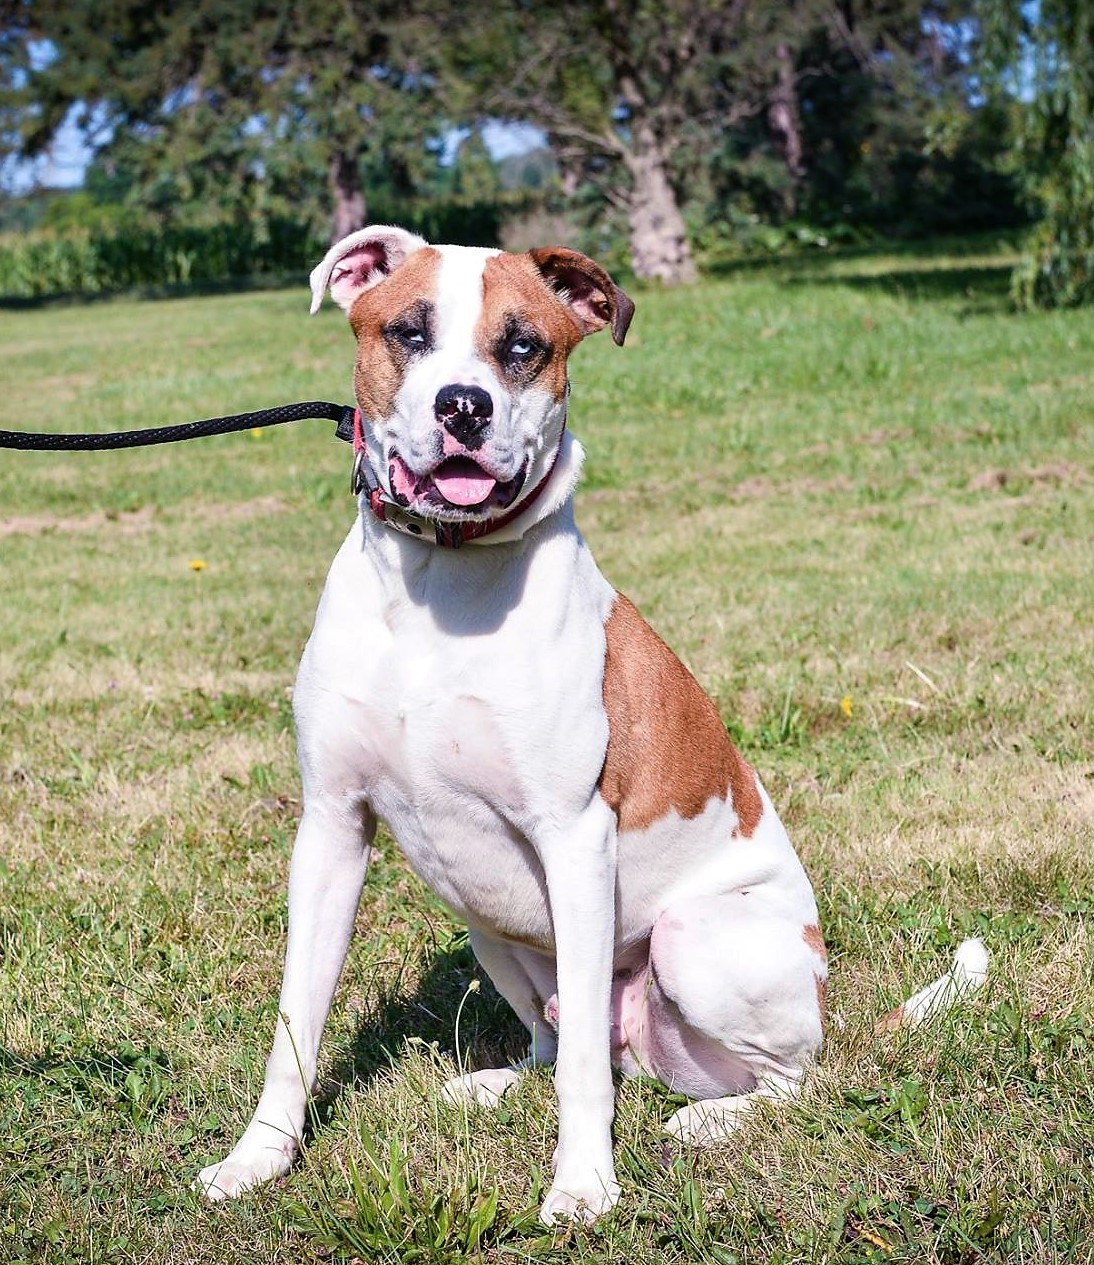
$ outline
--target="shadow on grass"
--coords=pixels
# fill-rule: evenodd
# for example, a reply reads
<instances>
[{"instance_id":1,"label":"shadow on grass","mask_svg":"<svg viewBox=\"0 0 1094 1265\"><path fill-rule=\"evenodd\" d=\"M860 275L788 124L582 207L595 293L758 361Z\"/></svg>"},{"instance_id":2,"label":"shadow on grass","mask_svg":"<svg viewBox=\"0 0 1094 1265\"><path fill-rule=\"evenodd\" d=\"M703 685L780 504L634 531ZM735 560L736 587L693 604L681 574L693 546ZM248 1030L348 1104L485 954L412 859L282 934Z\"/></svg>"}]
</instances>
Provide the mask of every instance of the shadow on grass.
<instances>
[{"instance_id":1,"label":"shadow on grass","mask_svg":"<svg viewBox=\"0 0 1094 1265\"><path fill-rule=\"evenodd\" d=\"M868 246L839 248L829 253L746 258L724 261L704 266L705 276L725 277L767 274L776 282L791 286L826 286L876 292L922 302L967 300L961 314L1010 312L1009 286L1014 264L1014 246L996 237L985 239L978 237L970 239L876 243ZM882 271L870 270L880 256L890 264ZM973 256L979 256L957 266L945 265ZM998 262L984 260L983 255L1000 255ZM932 259L939 259L939 267L931 266ZM856 271L855 264L862 263L863 271Z\"/></svg>"},{"instance_id":2,"label":"shadow on grass","mask_svg":"<svg viewBox=\"0 0 1094 1265\"><path fill-rule=\"evenodd\" d=\"M30 1058L0 1046L0 1075L21 1078L46 1080L55 1085L90 1087L99 1086L121 1091L132 1073L154 1068L165 1074L171 1071L166 1054L156 1049L139 1049L131 1045L124 1045L115 1052L88 1051L69 1055L58 1053Z\"/></svg>"},{"instance_id":3,"label":"shadow on grass","mask_svg":"<svg viewBox=\"0 0 1094 1265\"><path fill-rule=\"evenodd\" d=\"M527 1053L528 1033L478 965L467 942L456 948L434 950L415 985L404 990L398 977L391 985L379 987L369 1002L364 1020L335 1061L327 1084L315 1101L317 1123L324 1124L341 1093L365 1086L399 1062L401 1048L409 1040L420 1040L448 1054L456 1054L456 1027L459 1014L459 1061L469 1069L503 1066ZM472 978L481 981L477 991L469 993L468 986Z\"/></svg>"},{"instance_id":4,"label":"shadow on grass","mask_svg":"<svg viewBox=\"0 0 1094 1265\"><path fill-rule=\"evenodd\" d=\"M307 287L307 275L302 272L290 272L173 284L148 285L91 292L67 292L36 296L0 296L0 311L27 311L72 306L84 306L121 301L158 301Z\"/></svg>"},{"instance_id":5,"label":"shadow on grass","mask_svg":"<svg viewBox=\"0 0 1094 1265\"><path fill-rule=\"evenodd\" d=\"M876 292L916 301L938 301L969 300L962 312L999 312L1010 310L1009 290L1012 268L1008 263L950 268L893 268L882 273L830 275L816 269L804 270L785 279L789 285L834 286L869 292Z\"/></svg>"}]
</instances>

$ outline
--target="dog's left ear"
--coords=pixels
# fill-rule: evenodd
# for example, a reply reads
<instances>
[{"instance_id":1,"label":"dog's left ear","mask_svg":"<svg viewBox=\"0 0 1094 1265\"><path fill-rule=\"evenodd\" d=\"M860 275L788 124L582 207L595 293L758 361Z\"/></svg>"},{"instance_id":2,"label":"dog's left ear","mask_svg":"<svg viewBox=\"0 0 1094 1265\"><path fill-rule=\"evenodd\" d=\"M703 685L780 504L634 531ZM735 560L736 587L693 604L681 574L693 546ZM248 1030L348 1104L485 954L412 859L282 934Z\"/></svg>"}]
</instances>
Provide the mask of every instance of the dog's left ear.
<instances>
[{"instance_id":1,"label":"dog's left ear","mask_svg":"<svg viewBox=\"0 0 1094 1265\"><path fill-rule=\"evenodd\" d=\"M322 261L310 274L312 299L310 311L313 316L319 309L328 284L334 301L348 313L358 295L382 281L413 252L427 245L424 239L400 227L388 225L373 225L350 234L333 245Z\"/></svg>"},{"instance_id":2,"label":"dog's left ear","mask_svg":"<svg viewBox=\"0 0 1094 1265\"><path fill-rule=\"evenodd\" d=\"M529 254L541 274L576 319L583 336L595 332L610 324L613 339L617 345L623 345L635 308L634 303L599 264L581 253L564 247L546 247L531 250Z\"/></svg>"}]
</instances>

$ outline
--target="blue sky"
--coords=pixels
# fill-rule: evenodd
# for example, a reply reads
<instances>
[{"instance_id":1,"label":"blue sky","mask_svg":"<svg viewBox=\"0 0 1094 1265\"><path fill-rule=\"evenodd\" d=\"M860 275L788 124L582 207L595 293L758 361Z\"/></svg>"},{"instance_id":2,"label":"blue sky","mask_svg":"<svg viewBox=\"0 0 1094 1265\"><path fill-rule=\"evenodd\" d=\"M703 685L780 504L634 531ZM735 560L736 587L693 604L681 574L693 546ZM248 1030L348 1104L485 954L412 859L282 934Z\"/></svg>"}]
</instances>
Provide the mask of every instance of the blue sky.
<instances>
[{"instance_id":1,"label":"blue sky","mask_svg":"<svg viewBox=\"0 0 1094 1265\"><path fill-rule=\"evenodd\" d=\"M33 163L27 162L15 165L9 178L11 187L17 192L26 192L36 183L43 188L62 189L78 187L82 182L91 154L74 122L75 111L71 111L48 153ZM484 142L495 161L526 152L545 143L545 136L540 130L527 124L512 124L491 120L483 128ZM459 143L466 134L466 130L453 130L445 145L453 159Z\"/></svg>"}]
</instances>

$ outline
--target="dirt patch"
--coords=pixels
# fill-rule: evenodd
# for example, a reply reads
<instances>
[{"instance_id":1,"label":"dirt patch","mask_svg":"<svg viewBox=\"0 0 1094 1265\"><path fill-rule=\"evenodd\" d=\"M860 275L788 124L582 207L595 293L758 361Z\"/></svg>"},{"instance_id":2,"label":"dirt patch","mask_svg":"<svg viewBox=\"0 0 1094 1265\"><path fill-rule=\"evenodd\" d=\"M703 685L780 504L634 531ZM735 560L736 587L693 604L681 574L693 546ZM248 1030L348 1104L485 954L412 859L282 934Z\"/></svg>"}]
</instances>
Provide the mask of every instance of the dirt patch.
<instances>
[{"instance_id":1,"label":"dirt patch","mask_svg":"<svg viewBox=\"0 0 1094 1265\"><path fill-rule=\"evenodd\" d=\"M48 514L12 517L0 520L0 538L15 535L34 535L46 533L56 533L65 534L92 531L111 531L123 536L147 530L152 524L154 510L150 507L143 507L134 511L115 513L100 511L81 516L67 516Z\"/></svg>"},{"instance_id":2,"label":"dirt patch","mask_svg":"<svg viewBox=\"0 0 1094 1265\"><path fill-rule=\"evenodd\" d=\"M143 533L155 526L159 513L156 507L144 506L132 511L96 511L79 517L50 514L18 516L0 519L0 539L13 535L64 534L94 532L124 536ZM280 513L287 509L287 504L278 497L268 496L247 501L211 504L197 507L186 516L196 521L237 522Z\"/></svg>"},{"instance_id":3,"label":"dirt patch","mask_svg":"<svg viewBox=\"0 0 1094 1265\"><path fill-rule=\"evenodd\" d=\"M899 427L897 428L879 428L862 434L857 441L872 447L877 447L893 443L905 443L915 438L915 433L910 427Z\"/></svg>"},{"instance_id":4,"label":"dirt patch","mask_svg":"<svg viewBox=\"0 0 1094 1265\"><path fill-rule=\"evenodd\" d=\"M750 499L766 497L772 495L776 489L772 480L764 476L753 476L742 481L729 491L729 496L738 499Z\"/></svg>"},{"instance_id":5,"label":"dirt patch","mask_svg":"<svg viewBox=\"0 0 1094 1265\"><path fill-rule=\"evenodd\" d=\"M1001 468L988 469L973 477L966 486L968 491L993 491L1024 483L1054 486L1074 486L1087 482L1090 476L1084 468L1072 462L1062 461L1038 466L1025 471L1014 471Z\"/></svg>"},{"instance_id":6,"label":"dirt patch","mask_svg":"<svg viewBox=\"0 0 1094 1265\"><path fill-rule=\"evenodd\" d=\"M726 499L742 501L775 497L821 496L846 493L854 490L854 482L845 475L837 475L829 479L822 479L810 476L777 481L763 475L748 477L726 490Z\"/></svg>"}]
</instances>

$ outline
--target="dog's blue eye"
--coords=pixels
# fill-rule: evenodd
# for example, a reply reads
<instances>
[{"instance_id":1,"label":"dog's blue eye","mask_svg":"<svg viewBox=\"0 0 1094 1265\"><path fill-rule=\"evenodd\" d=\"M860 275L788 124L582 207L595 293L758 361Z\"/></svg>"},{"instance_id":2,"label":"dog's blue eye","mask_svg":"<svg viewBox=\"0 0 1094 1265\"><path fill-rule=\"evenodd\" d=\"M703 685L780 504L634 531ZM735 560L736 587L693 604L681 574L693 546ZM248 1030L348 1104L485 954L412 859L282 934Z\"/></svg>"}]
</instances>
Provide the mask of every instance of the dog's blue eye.
<instances>
[{"instance_id":1,"label":"dog's blue eye","mask_svg":"<svg viewBox=\"0 0 1094 1265\"><path fill-rule=\"evenodd\" d=\"M519 358L527 358L534 354L538 349L537 345L532 341L528 339L519 339L510 344L509 354L514 357Z\"/></svg>"}]
</instances>

